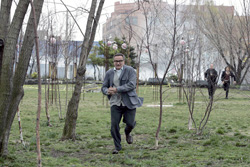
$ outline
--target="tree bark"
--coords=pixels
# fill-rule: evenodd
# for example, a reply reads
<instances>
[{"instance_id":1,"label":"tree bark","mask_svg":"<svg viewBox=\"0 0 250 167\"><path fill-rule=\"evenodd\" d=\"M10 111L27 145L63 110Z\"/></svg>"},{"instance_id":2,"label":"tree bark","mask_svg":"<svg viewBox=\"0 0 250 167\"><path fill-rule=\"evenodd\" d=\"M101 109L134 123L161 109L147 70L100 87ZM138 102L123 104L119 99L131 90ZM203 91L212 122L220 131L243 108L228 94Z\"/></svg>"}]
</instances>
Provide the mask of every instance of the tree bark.
<instances>
[{"instance_id":1,"label":"tree bark","mask_svg":"<svg viewBox=\"0 0 250 167\"><path fill-rule=\"evenodd\" d=\"M0 27L0 38L4 40L7 34L10 24L9 19L10 21L10 13L11 7L13 0L2 0L1 3L0 18L1 22Z\"/></svg>"},{"instance_id":2,"label":"tree bark","mask_svg":"<svg viewBox=\"0 0 250 167\"><path fill-rule=\"evenodd\" d=\"M97 80L96 73L96 65L93 65L94 71L94 80Z\"/></svg>"},{"instance_id":3,"label":"tree bark","mask_svg":"<svg viewBox=\"0 0 250 167\"><path fill-rule=\"evenodd\" d=\"M85 69L83 68L79 68L77 71L76 79L76 83L74 88L74 92L71 99L68 104L68 107L63 132L62 140L65 140L70 139L75 140L76 138L75 131L76 127L76 123L78 115L78 111L79 101L81 93L81 89L83 84L82 79L85 72Z\"/></svg>"},{"instance_id":4,"label":"tree bark","mask_svg":"<svg viewBox=\"0 0 250 167\"><path fill-rule=\"evenodd\" d=\"M30 15L28 22L24 39L23 45L21 49L19 63L15 72L14 77L13 76L13 58L18 37L29 3L29 0L23 0L19 2L6 38L6 47L4 51L3 58L4 58L1 75L0 90L0 156L7 156L9 150L7 149L10 132L11 127L19 104L24 94L23 90L23 86L29 63L30 58L34 43L33 17ZM36 8L36 16L39 20L42 8L43 0L35 0L34 4Z\"/></svg>"},{"instance_id":5,"label":"tree bark","mask_svg":"<svg viewBox=\"0 0 250 167\"><path fill-rule=\"evenodd\" d=\"M21 121L20 111L18 107L17 111L18 119L19 130L21 143L25 146L25 144L23 140L22 130Z\"/></svg>"},{"instance_id":6,"label":"tree bark","mask_svg":"<svg viewBox=\"0 0 250 167\"><path fill-rule=\"evenodd\" d=\"M93 44L94 39L96 31L96 30L99 20L103 6L105 0L101 0L99 3L98 9L95 17L95 11L97 4L97 0L92 0L91 8L89 14L83 43L79 62L79 66L77 70L76 82L71 100L69 102L63 131L62 138L60 139L65 140L70 139L75 140L76 138L76 134L75 132L76 128L76 124L78 113L78 109L81 92L82 87L83 83L83 77L85 72L87 61L88 56Z\"/></svg>"},{"instance_id":7,"label":"tree bark","mask_svg":"<svg viewBox=\"0 0 250 167\"><path fill-rule=\"evenodd\" d=\"M98 71L98 81L102 80L101 79L100 68L99 69L98 64L96 67Z\"/></svg>"},{"instance_id":8,"label":"tree bark","mask_svg":"<svg viewBox=\"0 0 250 167\"><path fill-rule=\"evenodd\" d=\"M163 106L163 96L162 98L163 94L162 88L162 84L161 82L159 86L160 86L159 94L160 92L160 111L159 120L158 127L156 133L156 140L155 145L157 149L158 146L159 138L159 134L162 122L162 118Z\"/></svg>"},{"instance_id":9,"label":"tree bark","mask_svg":"<svg viewBox=\"0 0 250 167\"><path fill-rule=\"evenodd\" d=\"M1 22L0 27L0 39L4 41L2 42L5 42L5 37L6 39L7 32L9 28L10 24L9 19L10 21L10 9L11 11L12 0L3 0L1 1L0 18ZM3 54L3 50L0 49L0 83L1 81L1 72L2 66Z\"/></svg>"},{"instance_id":10,"label":"tree bark","mask_svg":"<svg viewBox=\"0 0 250 167\"><path fill-rule=\"evenodd\" d=\"M65 66L65 70L64 68L65 71L64 78L66 81L68 78L67 74L68 72L68 57L65 57L65 64L64 62ZM68 54L68 52L65 53Z\"/></svg>"},{"instance_id":11,"label":"tree bark","mask_svg":"<svg viewBox=\"0 0 250 167\"><path fill-rule=\"evenodd\" d=\"M9 32L6 37L5 47L4 49L2 67L1 73L0 92L1 92L0 97L0 151L0 156L3 155L3 156L7 155L7 146L9 135L8 126L6 126L10 120L8 118L8 112L9 108L11 108L10 104L12 97L12 90L13 82L12 84L13 74L13 61L17 40L22 24L25 14L28 8L29 2L29 0L25 0L18 3L17 9L14 15L13 21L9 29Z\"/></svg>"},{"instance_id":12,"label":"tree bark","mask_svg":"<svg viewBox=\"0 0 250 167\"><path fill-rule=\"evenodd\" d=\"M35 59L32 59L32 64L30 65L29 78L32 78L33 69L35 64Z\"/></svg>"}]
</instances>

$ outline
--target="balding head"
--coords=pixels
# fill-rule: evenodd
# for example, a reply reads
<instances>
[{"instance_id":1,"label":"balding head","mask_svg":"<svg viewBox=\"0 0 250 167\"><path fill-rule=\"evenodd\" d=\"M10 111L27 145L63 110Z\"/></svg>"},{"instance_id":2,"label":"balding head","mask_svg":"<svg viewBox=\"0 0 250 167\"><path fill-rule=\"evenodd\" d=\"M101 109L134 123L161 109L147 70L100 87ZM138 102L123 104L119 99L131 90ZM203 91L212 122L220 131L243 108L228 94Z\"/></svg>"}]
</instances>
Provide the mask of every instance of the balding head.
<instances>
[{"instance_id":1,"label":"balding head","mask_svg":"<svg viewBox=\"0 0 250 167\"><path fill-rule=\"evenodd\" d=\"M214 68L213 64L210 64L210 69L214 69Z\"/></svg>"}]
</instances>

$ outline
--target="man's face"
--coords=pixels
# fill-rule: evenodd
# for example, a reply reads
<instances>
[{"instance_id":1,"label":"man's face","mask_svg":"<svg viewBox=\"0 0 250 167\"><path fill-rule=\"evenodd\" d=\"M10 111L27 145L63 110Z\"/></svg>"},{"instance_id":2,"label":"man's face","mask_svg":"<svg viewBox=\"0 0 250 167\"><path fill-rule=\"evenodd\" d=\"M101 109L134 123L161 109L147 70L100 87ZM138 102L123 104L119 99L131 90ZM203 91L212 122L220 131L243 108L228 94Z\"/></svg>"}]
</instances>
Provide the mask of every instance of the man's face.
<instances>
[{"instance_id":1,"label":"man's face","mask_svg":"<svg viewBox=\"0 0 250 167\"><path fill-rule=\"evenodd\" d=\"M210 63L210 69L213 69L214 68L212 63L211 65Z\"/></svg>"},{"instance_id":2,"label":"man's face","mask_svg":"<svg viewBox=\"0 0 250 167\"><path fill-rule=\"evenodd\" d=\"M114 65L117 71L118 70L119 70L123 67L124 63L123 56L115 56L113 62L114 60Z\"/></svg>"}]
</instances>

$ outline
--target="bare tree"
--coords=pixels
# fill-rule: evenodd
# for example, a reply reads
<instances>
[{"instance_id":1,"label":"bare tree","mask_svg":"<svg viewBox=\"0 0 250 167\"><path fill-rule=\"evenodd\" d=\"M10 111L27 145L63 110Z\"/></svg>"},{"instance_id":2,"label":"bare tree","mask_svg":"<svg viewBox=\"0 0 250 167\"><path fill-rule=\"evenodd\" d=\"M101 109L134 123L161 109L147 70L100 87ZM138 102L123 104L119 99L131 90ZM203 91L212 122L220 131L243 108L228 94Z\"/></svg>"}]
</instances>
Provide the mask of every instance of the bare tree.
<instances>
[{"instance_id":1,"label":"bare tree","mask_svg":"<svg viewBox=\"0 0 250 167\"><path fill-rule=\"evenodd\" d=\"M80 58L79 61L79 65L77 69L76 80L76 82L71 100L69 101L68 108L66 116L65 123L62 136L62 140L65 140L70 139L75 140L76 138L75 130L76 128L76 122L78 114L78 109L81 91L83 83L83 77L85 73L86 69L87 59L90 51L92 47L97 27L101 13L105 0L100 0L98 7L97 6L97 1L98 0L92 0L91 8L90 9L85 32L83 44L81 50ZM96 6L97 10L96 12Z\"/></svg>"},{"instance_id":2,"label":"bare tree","mask_svg":"<svg viewBox=\"0 0 250 167\"><path fill-rule=\"evenodd\" d=\"M63 46L63 52L65 53L63 53L65 68L64 78L65 80L67 79L68 69L69 66L73 59L72 55L74 54L70 53L70 43L71 43L70 41L72 38L74 31L75 22L74 21L71 25L70 18L67 10L66 15L66 26L65 33L66 31L65 36L65 44ZM77 47L76 49L76 53L78 49L79 48L81 48L76 46ZM77 17L78 16L75 16L75 20Z\"/></svg>"},{"instance_id":3,"label":"bare tree","mask_svg":"<svg viewBox=\"0 0 250 167\"><path fill-rule=\"evenodd\" d=\"M188 130L194 129L197 135L202 135L203 131L206 126L209 119L212 111L214 108L214 102L219 99L220 95L213 96L208 100L206 95L204 94L202 89L198 88L200 86L199 84L201 77L202 73L201 63L205 64L210 63L215 61L217 59L211 56L202 60L201 56L203 57L204 53L211 55L214 51L213 47L208 41L206 44L206 49L200 49L204 47L204 39L200 33L198 23L199 25L199 20L196 19L199 18L199 15L195 15L195 11L194 13L193 10L200 9L200 6L192 5L188 6L183 6L183 13L186 21L184 24L185 30L182 34L182 39L180 43L184 49L181 50L182 54L182 59L184 59L184 65L185 85L182 86L184 94L188 107L189 118L188 119ZM203 99L202 104L205 104L202 110L204 114L200 120L195 119L195 115L197 115L196 106L197 106L196 99L198 92L202 95ZM203 65L204 70L209 67ZM213 85L213 89L216 90L216 85ZM193 15L187 15L187 13L193 13ZM215 62L214 64L219 65Z\"/></svg>"},{"instance_id":4,"label":"bare tree","mask_svg":"<svg viewBox=\"0 0 250 167\"><path fill-rule=\"evenodd\" d=\"M250 29L249 18L249 9L250 5L248 0L242 0L243 15L239 17L239 14L235 14L234 8L232 7L215 6L209 3L205 6L203 6L203 10L196 11L199 16L199 24L200 30L210 41L217 50L219 54L223 59L226 65L230 67L235 74L236 78L236 82L240 85L243 81L250 67L249 58L250 58L249 49L249 44L250 40L249 33Z\"/></svg>"},{"instance_id":5,"label":"bare tree","mask_svg":"<svg viewBox=\"0 0 250 167\"><path fill-rule=\"evenodd\" d=\"M155 146L158 147L159 138L159 134L161 126L162 121L163 103L165 99L163 94L167 91L163 89L164 78L165 79L168 73L174 58L176 52L177 32L178 25L177 16L178 5L177 4L177 0L174 1L174 5L170 5L160 1L153 1L149 3L141 3L141 4L145 18L146 23L145 27L146 31L146 39L145 43L148 50L149 59L159 85L160 107L160 111L158 127L155 136ZM165 68L161 80L159 73L157 72L158 68L157 64L163 68ZM166 16L169 16L167 20Z\"/></svg>"},{"instance_id":6,"label":"bare tree","mask_svg":"<svg viewBox=\"0 0 250 167\"><path fill-rule=\"evenodd\" d=\"M11 127L15 116L17 111L18 106L24 94L23 87L24 82L31 54L33 48L35 35L34 32L34 24L32 12L30 14L25 34L23 43L20 54L19 62L16 69L15 73L13 75L13 62L15 49L18 39L17 41L24 19L24 17L27 12L28 6L30 2L29 0L25 0L19 1L14 15L11 23L9 23L10 13L11 8L12 0L3 0L1 4L1 8L0 15L1 19L0 30L0 39L4 39L5 46L3 52L3 59L1 72L0 91L0 156L6 156L8 153L8 144L10 132ZM35 0L34 5L36 10L36 14L37 22L38 23L40 16L44 0Z\"/></svg>"}]
</instances>

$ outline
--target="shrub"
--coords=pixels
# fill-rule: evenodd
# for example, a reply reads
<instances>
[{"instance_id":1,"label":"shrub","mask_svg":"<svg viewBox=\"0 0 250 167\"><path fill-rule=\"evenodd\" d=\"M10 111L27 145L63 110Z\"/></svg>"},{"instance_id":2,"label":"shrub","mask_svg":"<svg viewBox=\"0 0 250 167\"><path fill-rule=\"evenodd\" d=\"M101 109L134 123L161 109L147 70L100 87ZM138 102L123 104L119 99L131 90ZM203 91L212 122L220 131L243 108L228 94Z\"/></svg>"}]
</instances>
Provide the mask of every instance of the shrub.
<instances>
[{"instance_id":1,"label":"shrub","mask_svg":"<svg viewBox=\"0 0 250 167\"><path fill-rule=\"evenodd\" d=\"M38 76L37 72L33 72L31 75L31 78L34 79L38 78Z\"/></svg>"},{"instance_id":2,"label":"shrub","mask_svg":"<svg viewBox=\"0 0 250 167\"><path fill-rule=\"evenodd\" d=\"M173 74L171 74L168 78L168 79L173 81L176 82L178 81L178 76Z\"/></svg>"}]
</instances>

